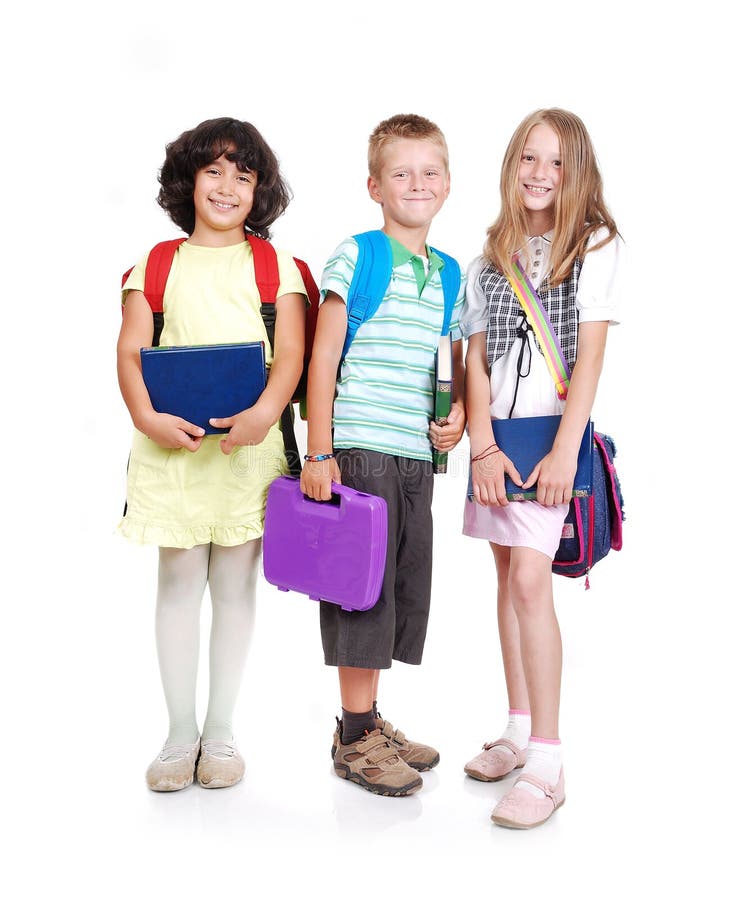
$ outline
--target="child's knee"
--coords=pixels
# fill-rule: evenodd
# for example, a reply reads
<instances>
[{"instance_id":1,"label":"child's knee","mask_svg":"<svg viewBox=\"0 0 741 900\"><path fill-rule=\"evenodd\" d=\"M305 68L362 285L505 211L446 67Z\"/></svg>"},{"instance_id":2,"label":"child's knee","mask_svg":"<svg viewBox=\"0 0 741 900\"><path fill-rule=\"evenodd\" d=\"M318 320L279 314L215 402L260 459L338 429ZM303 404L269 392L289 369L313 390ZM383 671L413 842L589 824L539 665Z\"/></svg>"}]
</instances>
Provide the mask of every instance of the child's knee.
<instances>
[{"instance_id":1,"label":"child's knee","mask_svg":"<svg viewBox=\"0 0 741 900\"><path fill-rule=\"evenodd\" d=\"M535 615L552 607L552 586L550 564L546 565L539 560L523 560L522 563L517 563L510 566L507 587L507 592L511 603L518 615Z\"/></svg>"}]
</instances>

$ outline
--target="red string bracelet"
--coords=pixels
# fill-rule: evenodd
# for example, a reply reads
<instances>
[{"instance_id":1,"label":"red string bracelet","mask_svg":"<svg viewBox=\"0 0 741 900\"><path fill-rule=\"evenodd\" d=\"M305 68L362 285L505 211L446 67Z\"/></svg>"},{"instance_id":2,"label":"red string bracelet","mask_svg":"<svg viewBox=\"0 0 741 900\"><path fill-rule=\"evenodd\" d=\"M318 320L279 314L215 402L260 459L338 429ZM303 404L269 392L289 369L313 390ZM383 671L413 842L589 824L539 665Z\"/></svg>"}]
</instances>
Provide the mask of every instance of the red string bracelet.
<instances>
[{"instance_id":1,"label":"red string bracelet","mask_svg":"<svg viewBox=\"0 0 741 900\"><path fill-rule=\"evenodd\" d=\"M501 451L496 444L492 444L479 454L476 456L471 458L471 462L479 461Z\"/></svg>"}]
</instances>

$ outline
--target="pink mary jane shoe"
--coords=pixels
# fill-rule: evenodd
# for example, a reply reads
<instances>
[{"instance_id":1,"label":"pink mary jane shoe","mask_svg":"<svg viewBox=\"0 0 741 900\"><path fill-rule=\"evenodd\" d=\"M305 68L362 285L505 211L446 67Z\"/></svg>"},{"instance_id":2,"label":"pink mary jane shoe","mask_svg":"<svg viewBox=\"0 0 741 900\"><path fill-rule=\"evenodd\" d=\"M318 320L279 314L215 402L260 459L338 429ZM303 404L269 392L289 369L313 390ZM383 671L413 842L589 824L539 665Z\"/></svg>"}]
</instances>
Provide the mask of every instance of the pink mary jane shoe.
<instances>
[{"instance_id":1,"label":"pink mary jane shoe","mask_svg":"<svg viewBox=\"0 0 741 900\"><path fill-rule=\"evenodd\" d=\"M467 763L464 767L465 773L477 780L488 782L500 780L516 768L521 768L525 765L527 754L527 748L521 749L513 742L505 738L484 745L483 751ZM503 752L500 748L511 751L511 753Z\"/></svg>"},{"instance_id":2,"label":"pink mary jane shoe","mask_svg":"<svg viewBox=\"0 0 741 900\"><path fill-rule=\"evenodd\" d=\"M521 774L515 785L499 802L492 812L491 819L495 824L516 829L528 829L544 823L565 802L564 777L562 768L556 786L548 784L536 776L526 773ZM520 781L528 782L545 793L543 798L535 797L529 791L516 787Z\"/></svg>"}]
</instances>

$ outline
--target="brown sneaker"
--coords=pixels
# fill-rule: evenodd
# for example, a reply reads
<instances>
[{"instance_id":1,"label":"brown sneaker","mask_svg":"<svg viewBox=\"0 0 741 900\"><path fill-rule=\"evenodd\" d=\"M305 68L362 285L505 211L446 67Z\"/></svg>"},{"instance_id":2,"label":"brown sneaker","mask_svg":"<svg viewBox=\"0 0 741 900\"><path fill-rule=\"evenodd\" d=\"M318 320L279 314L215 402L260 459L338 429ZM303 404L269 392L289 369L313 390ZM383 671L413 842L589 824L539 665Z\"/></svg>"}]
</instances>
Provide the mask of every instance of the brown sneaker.
<instances>
[{"instance_id":1,"label":"brown sneaker","mask_svg":"<svg viewBox=\"0 0 741 900\"><path fill-rule=\"evenodd\" d=\"M388 721L379 717L376 721L381 732L389 741L406 764L417 771L426 771L439 764L440 754L433 748L423 744L408 740L403 732L393 727Z\"/></svg>"},{"instance_id":2,"label":"brown sneaker","mask_svg":"<svg viewBox=\"0 0 741 900\"><path fill-rule=\"evenodd\" d=\"M379 716L376 720L378 728L386 738L404 762L410 767L420 772L429 770L439 763L440 755L434 748L423 744L408 740L402 731L394 728L392 724ZM332 758L334 758L340 739L341 720L337 719L337 728L334 735L332 750Z\"/></svg>"},{"instance_id":3,"label":"brown sneaker","mask_svg":"<svg viewBox=\"0 0 741 900\"><path fill-rule=\"evenodd\" d=\"M348 745L341 744L341 723L338 724L332 751L335 771L338 776L349 780L374 793L386 796L404 796L412 793L422 787L422 778L400 758L396 749L378 729L366 734L361 740Z\"/></svg>"}]
</instances>

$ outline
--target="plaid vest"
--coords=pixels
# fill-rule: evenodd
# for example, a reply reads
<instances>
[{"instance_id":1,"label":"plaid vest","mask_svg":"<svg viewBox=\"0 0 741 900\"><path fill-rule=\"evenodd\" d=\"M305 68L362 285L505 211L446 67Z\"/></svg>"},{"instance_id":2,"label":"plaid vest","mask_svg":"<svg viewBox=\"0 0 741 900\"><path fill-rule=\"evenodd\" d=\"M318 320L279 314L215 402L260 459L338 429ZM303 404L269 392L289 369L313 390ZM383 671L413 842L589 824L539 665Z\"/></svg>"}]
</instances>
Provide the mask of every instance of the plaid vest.
<instances>
[{"instance_id":1,"label":"plaid vest","mask_svg":"<svg viewBox=\"0 0 741 900\"><path fill-rule=\"evenodd\" d=\"M516 339L523 336L529 327L523 310L507 278L490 263L486 263L480 272L479 282L487 302L488 315L487 342L487 357L490 371L495 362L508 351ZM565 357L572 371L576 360L578 323L578 313L576 305L576 293L582 260L576 258L571 274L558 287L549 288L547 276L537 290L559 340ZM534 335L536 345L542 355L542 349Z\"/></svg>"}]
</instances>

